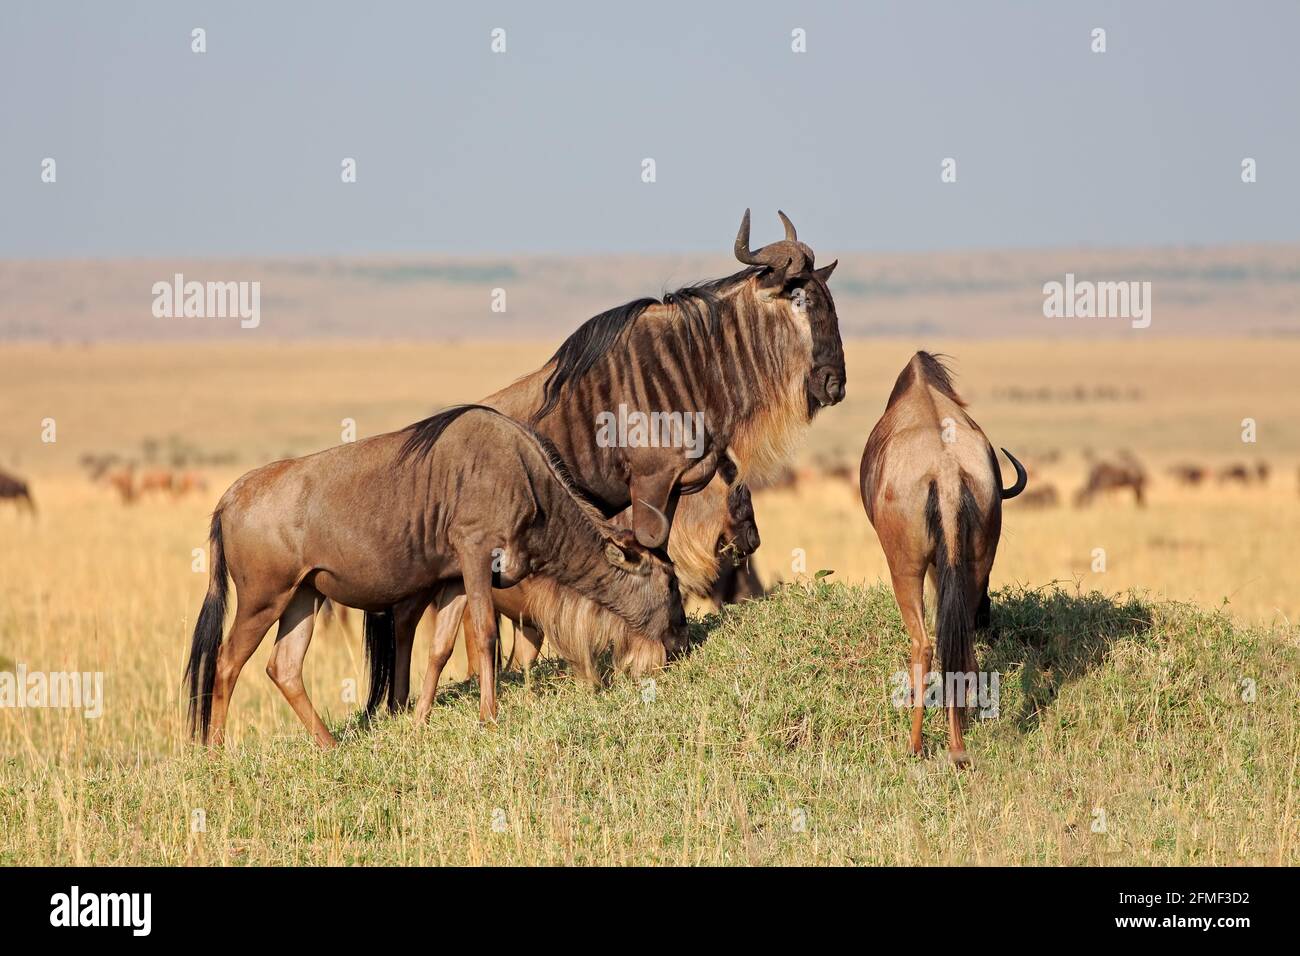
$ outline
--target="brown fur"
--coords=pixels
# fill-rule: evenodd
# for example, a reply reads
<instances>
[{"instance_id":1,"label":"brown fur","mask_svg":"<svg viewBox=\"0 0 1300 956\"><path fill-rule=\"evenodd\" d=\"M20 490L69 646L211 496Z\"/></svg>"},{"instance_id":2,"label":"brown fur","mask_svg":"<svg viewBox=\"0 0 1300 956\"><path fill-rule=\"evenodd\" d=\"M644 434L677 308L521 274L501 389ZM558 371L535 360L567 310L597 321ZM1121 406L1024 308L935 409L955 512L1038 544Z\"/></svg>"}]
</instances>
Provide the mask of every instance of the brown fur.
<instances>
[{"instance_id":1,"label":"brown fur","mask_svg":"<svg viewBox=\"0 0 1300 956\"><path fill-rule=\"evenodd\" d=\"M647 639L674 644L684 639L685 618L675 577L667 563L629 542L576 496L563 467L526 427L486 408L455 409L401 431L347 444L304 458L277 462L244 475L223 496L214 513L210 588L196 627L189 665L192 722L202 738L222 741L229 698L240 671L274 621L281 623L268 672L319 744L330 747L335 742L308 699L300 677L315 614L323 598L369 611L386 609L455 581L481 635L480 668L491 676L497 638L492 586L508 589L529 576L552 579L604 608ZM228 641L221 641L227 568L238 592L238 607ZM496 720L495 680L490 676L480 685L480 720Z\"/></svg>"},{"instance_id":2,"label":"brown fur","mask_svg":"<svg viewBox=\"0 0 1300 956\"><path fill-rule=\"evenodd\" d=\"M28 512L34 514L36 510L35 505L30 493L27 483L10 474L0 470L0 501L11 500L20 506L24 506Z\"/></svg>"},{"instance_id":3,"label":"brown fur","mask_svg":"<svg viewBox=\"0 0 1300 956\"><path fill-rule=\"evenodd\" d=\"M761 482L777 475L793 456L818 409L842 401L847 383L835 304L827 283L837 264L815 269L811 249L791 238L793 227L783 215L787 238L741 260L762 263L727 278L689 287L655 300L641 300L596 316L571 335L547 364L482 401L518 420L532 422L570 468L581 491L607 516L631 508L631 527L639 542L685 560L684 573L693 592L710 593L719 573L712 557L723 497L696 494L707 488L726 451L735 460L740 481ZM708 442L700 459L687 458L681 448L604 448L596 443L596 416L622 406L635 411L703 412ZM412 634L398 633L398 677L410 671L400 658L408 654ZM794 271L765 263L797 260L802 268ZM748 211L739 238L748 252ZM672 543L674 524L680 520L685 531ZM395 687L400 700L407 688Z\"/></svg>"},{"instance_id":4,"label":"brown fur","mask_svg":"<svg viewBox=\"0 0 1300 956\"><path fill-rule=\"evenodd\" d=\"M1076 507L1086 507L1098 494L1117 490L1132 489L1137 507L1145 507L1146 472L1137 460L1127 453L1121 453L1114 461L1097 461L1092 463L1084 486L1076 492L1074 502Z\"/></svg>"},{"instance_id":5,"label":"brown fur","mask_svg":"<svg viewBox=\"0 0 1300 956\"><path fill-rule=\"evenodd\" d=\"M1002 499L1023 491L1023 471L1017 463L1018 483L1011 491L1003 491L992 447L954 389L946 367L930 353L918 352L899 375L884 413L867 440L860 468L860 488L864 508L878 535L889 566L895 595L912 643L909 680L912 696L911 753L921 753L924 709L923 690L935 650L925 625L924 581L928 573L937 584L937 634L945 675L975 672L973 633L987 615L988 582L1000 535ZM949 755L958 765L966 762L962 726L966 703L948 698Z\"/></svg>"},{"instance_id":6,"label":"brown fur","mask_svg":"<svg viewBox=\"0 0 1300 956\"><path fill-rule=\"evenodd\" d=\"M738 480L735 464L727 460L709 486L696 496L712 499L722 496L710 509L701 509L693 514L711 522L708 528L689 527L679 519L669 540L668 552L681 587L685 592L706 600L716 597L718 580L736 580L733 566L748 565L748 557L761 545L750 493L746 485ZM498 612L516 624L516 639L507 666L528 669L539 656L544 638L554 627L534 613L531 620L520 612L519 601L512 606L507 595L494 591ZM477 637L473 623L467 616L463 623L469 675L477 674ZM761 595L753 593L753 584L757 579L747 575L744 582L747 587L738 588L728 602ZM675 542L680 542L687 549L704 540L713 540L713 546L707 555L690 550L679 550ZM631 515L629 509L612 519L612 525L630 530ZM399 647L414 640L412 631L398 634ZM516 590L526 598L530 595L530 582L524 582ZM727 478L736 482L728 487ZM405 700L398 693L397 702Z\"/></svg>"}]
</instances>

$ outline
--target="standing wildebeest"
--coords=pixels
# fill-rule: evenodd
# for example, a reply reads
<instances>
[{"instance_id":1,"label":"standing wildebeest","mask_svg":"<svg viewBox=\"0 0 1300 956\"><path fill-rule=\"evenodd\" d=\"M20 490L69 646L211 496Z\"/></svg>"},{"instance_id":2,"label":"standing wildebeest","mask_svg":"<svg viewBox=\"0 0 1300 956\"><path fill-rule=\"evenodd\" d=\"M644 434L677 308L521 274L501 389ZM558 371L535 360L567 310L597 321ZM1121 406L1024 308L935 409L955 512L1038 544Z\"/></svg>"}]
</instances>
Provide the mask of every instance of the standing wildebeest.
<instances>
[{"instance_id":1,"label":"standing wildebeest","mask_svg":"<svg viewBox=\"0 0 1300 956\"><path fill-rule=\"evenodd\" d=\"M968 415L942 362L927 352L918 352L898 376L885 412L868 437L860 468L860 489L865 510L878 535L890 569L894 592L911 640L910 685L912 708L910 752L921 753L925 687L934 649L925 628L924 583L928 571L937 591L936 631L947 702L950 758L958 765L967 762L961 728L966 708L974 703L974 632L989 622L988 582L1000 534L1002 501L1023 492L1028 479L1022 465L1004 449L1018 476L1014 486L1003 490L995 452L980 428Z\"/></svg>"},{"instance_id":2,"label":"standing wildebeest","mask_svg":"<svg viewBox=\"0 0 1300 956\"><path fill-rule=\"evenodd\" d=\"M27 511L32 514L36 514L36 508L27 483L15 477L0 470L0 500L12 500L20 506L25 506Z\"/></svg>"},{"instance_id":3,"label":"standing wildebeest","mask_svg":"<svg viewBox=\"0 0 1300 956\"><path fill-rule=\"evenodd\" d=\"M1098 493L1125 488L1132 488L1137 506L1145 507L1145 487L1147 479L1146 472L1138 461L1129 452L1121 452L1115 461L1099 461L1092 464L1084 487L1076 492L1074 502L1076 509L1089 505Z\"/></svg>"},{"instance_id":4,"label":"standing wildebeest","mask_svg":"<svg viewBox=\"0 0 1300 956\"><path fill-rule=\"evenodd\" d=\"M642 298L593 317L572 334L545 365L482 401L513 418L529 422L554 445L583 493L608 517L630 507L635 538L647 547L666 547L683 580L715 582L721 572L711 536L690 530L716 528L721 498L696 495L711 480L724 450L731 451L742 480L752 484L775 476L790 461L817 411L844 399L846 378L837 314L827 283L837 263L815 269L813 250L799 240L792 222L780 212L786 238L751 251L749 210L745 211L734 245L736 258L748 267L728 277L682 288L658 300ZM423 607L397 614L395 700L407 700L410 650ZM600 422L629 413L660 418L634 440L618 441ZM684 426L702 416L703 430L687 433Z\"/></svg>"},{"instance_id":5,"label":"standing wildebeest","mask_svg":"<svg viewBox=\"0 0 1300 956\"><path fill-rule=\"evenodd\" d=\"M481 405L453 408L402 430L347 444L303 458L275 462L240 477L221 498L211 521L211 583L196 625L188 668L191 728L205 740L222 742L230 696L240 671L275 620L280 624L268 672L320 746L336 743L307 698L301 668L312 635L313 619L322 598L370 611L390 607L415 594L459 578L481 638L481 670L491 675L497 637L492 588L508 588L532 574L550 582L531 603L530 614L542 621L571 617L573 605L598 605L614 623L594 633L573 633L557 646L581 665L596 649L582 641L613 636L616 662L635 673L660 664L684 641L685 618L675 577L666 563L625 539L577 496L561 462L525 426ZM228 571L238 591L238 606L228 641L222 643ZM480 720L496 719L495 681L480 682Z\"/></svg>"}]
</instances>

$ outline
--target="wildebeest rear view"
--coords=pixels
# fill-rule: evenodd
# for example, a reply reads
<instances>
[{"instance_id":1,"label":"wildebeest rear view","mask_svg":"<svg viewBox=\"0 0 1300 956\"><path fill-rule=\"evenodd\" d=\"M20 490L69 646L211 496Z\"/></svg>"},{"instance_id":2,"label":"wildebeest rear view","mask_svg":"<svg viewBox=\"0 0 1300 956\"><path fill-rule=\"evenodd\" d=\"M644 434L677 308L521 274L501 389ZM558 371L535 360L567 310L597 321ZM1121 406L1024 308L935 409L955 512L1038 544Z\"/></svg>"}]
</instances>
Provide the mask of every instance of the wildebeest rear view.
<instances>
[{"instance_id":1,"label":"wildebeest rear view","mask_svg":"<svg viewBox=\"0 0 1300 956\"><path fill-rule=\"evenodd\" d=\"M1018 473L1014 486L1003 490L995 452L956 392L944 364L927 352L918 352L898 376L883 416L868 437L859 472L862 503L878 535L889 565L894 592L911 640L909 677L912 711L910 752L921 753L925 695L935 642L943 664L950 756L958 765L967 762L961 726L967 709L975 703L976 670L974 634L989 621L989 578L1001 530L1001 501L1018 495L1027 486L1024 468L1003 449ZM938 593L934 643L926 630L924 585L928 574Z\"/></svg>"}]
</instances>

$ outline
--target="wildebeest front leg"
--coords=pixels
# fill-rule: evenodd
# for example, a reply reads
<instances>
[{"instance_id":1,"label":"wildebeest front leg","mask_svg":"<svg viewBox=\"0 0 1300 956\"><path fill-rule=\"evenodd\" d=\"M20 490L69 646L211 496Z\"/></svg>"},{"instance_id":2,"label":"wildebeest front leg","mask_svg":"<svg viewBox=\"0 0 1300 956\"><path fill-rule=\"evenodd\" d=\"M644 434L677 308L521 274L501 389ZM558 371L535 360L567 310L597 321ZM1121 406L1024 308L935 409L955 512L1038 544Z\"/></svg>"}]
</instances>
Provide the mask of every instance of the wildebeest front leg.
<instances>
[{"instance_id":1,"label":"wildebeest front leg","mask_svg":"<svg viewBox=\"0 0 1300 956\"><path fill-rule=\"evenodd\" d=\"M492 595L493 579L490 554L477 548L460 549L462 577L468 609L478 636L478 664L480 688L480 720L484 725L495 723L497 713L496 692L496 651L499 638L496 613Z\"/></svg>"}]
</instances>

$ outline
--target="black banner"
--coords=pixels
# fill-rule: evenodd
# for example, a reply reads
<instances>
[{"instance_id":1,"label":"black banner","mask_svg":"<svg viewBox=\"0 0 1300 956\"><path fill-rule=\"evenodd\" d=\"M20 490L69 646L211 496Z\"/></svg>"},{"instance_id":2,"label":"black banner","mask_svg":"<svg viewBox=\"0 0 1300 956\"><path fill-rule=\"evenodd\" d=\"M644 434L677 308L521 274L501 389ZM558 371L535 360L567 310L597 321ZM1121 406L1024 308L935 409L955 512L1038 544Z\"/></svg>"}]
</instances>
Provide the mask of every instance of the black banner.
<instances>
[{"instance_id":1,"label":"black banner","mask_svg":"<svg viewBox=\"0 0 1300 956\"><path fill-rule=\"evenodd\" d=\"M542 874L523 870L284 869L0 869L0 920L7 943L34 936L112 939L115 944L203 940L210 935L255 932L260 940L282 933L296 942L372 943L410 926L413 914L436 913L430 928L439 937L450 926L491 926L494 931L528 931L534 920L578 919L585 929L624 933L634 926L666 932L690 911L733 936L786 920L806 928L844 927L865 941L894 934L912 919L921 920L924 935L956 933L972 942L982 934L1041 930L1069 940L1130 937L1186 943L1193 935L1228 945L1259 929L1282 930L1297 888L1293 871L1272 869L984 869L959 872L927 869L735 870L559 870ZM503 900L530 900L527 914L512 906L504 919Z\"/></svg>"}]
</instances>

